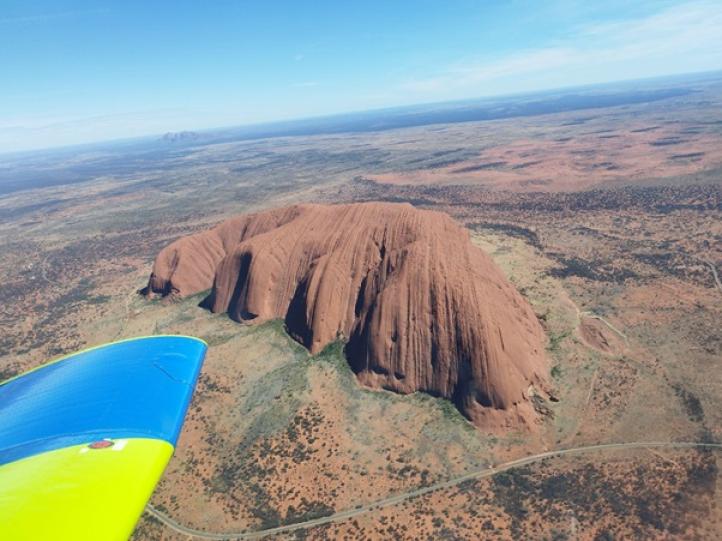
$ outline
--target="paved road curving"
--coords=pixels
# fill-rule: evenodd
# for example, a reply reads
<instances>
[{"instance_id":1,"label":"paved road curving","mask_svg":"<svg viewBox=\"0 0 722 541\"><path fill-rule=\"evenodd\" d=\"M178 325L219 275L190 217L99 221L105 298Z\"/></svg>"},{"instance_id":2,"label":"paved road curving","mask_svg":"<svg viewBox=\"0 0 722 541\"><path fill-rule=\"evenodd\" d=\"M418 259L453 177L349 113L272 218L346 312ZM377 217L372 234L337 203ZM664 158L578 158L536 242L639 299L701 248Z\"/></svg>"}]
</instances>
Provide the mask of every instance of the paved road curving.
<instances>
[{"instance_id":1,"label":"paved road curving","mask_svg":"<svg viewBox=\"0 0 722 541\"><path fill-rule=\"evenodd\" d=\"M722 444L687 442L633 442L629 443L616 443L593 445L545 452L501 464L493 468L482 468L448 480L392 496L358 507L310 520L276 527L263 530L234 533L213 533L185 527L149 504L146 507L146 512L176 532L193 538L224 541L259 539L272 534L287 533L295 530L308 528L345 520L378 509L398 504L410 499L435 491L456 486L466 481L485 478L513 468L537 462L552 457L590 452L599 450L620 449L640 449L657 447L676 448L705 448L722 450Z\"/></svg>"}]
</instances>

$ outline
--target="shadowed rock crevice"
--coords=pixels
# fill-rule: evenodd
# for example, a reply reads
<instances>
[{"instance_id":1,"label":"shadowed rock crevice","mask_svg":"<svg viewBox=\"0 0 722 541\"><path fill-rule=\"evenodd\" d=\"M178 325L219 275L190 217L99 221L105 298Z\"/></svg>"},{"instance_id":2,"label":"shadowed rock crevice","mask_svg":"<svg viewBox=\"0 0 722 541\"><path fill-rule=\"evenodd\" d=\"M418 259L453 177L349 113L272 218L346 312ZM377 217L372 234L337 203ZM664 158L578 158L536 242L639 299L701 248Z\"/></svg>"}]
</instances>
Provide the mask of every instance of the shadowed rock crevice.
<instances>
[{"instance_id":1,"label":"shadowed rock crevice","mask_svg":"<svg viewBox=\"0 0 722 541\"><path fill-rule=\"evenodd\" d=\"M312 330L308 324L306 318L306 308L307 282L302 281L297 287L289 305L284 321L286 329L290 336L303 345L309 350L312 343Z\"/></svg>"},{"instance_id":2,"label":"shadowed rock crevice","mask_svg":"<svg viewBox=\"0 0 722 541\"><path fill-rule=\"evenodd\" d=\"M300 205L234 218L208 231L182 238L163 249L156 259L146 292L184 296L213 288L203 305L215 313L226 313L236 321L255 323L282 317L291 336L315 354L340 336L346 338L345 354L360 383L401 393L421 391L448 398L475 424L486 429L533 427L537 420L528 389L545 392L547 368L543 332L532 310L486 254L471 244L468 233L444 213L418 210L408 204L368 203L347 205Z\"/></svg>"}]
</instances>

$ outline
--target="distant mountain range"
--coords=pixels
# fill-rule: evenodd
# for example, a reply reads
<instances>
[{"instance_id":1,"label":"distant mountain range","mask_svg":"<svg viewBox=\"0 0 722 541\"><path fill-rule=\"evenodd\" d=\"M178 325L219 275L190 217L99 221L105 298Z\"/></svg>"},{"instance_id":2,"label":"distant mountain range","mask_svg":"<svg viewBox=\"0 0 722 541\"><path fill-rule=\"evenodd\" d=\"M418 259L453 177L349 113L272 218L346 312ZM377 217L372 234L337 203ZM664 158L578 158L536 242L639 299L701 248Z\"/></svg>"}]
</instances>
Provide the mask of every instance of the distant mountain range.
<instances>
[{"instance_id":1,"label":"distant mountain range","mask_svg":"<svg viewBox=\"0 0 722 541\"><path fill-rule=\"evenodd\" d=\"M186 142L198 140L201 136L197 132L191 131L182 131L178 132L168 132L163 135L160 139L161 141L174 143L177 142Z\"/></svg>"}]
</instances>

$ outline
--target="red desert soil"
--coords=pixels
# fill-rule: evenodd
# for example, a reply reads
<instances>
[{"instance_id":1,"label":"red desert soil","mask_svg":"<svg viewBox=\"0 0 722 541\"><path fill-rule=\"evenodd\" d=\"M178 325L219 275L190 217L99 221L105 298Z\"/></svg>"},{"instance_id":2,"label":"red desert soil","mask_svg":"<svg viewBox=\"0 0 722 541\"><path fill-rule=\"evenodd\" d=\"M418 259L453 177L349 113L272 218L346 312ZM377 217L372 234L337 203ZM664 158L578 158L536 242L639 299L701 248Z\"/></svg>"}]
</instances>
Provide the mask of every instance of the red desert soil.
<instances>
[{"instance_id":1,"label":"red desert soil","mask_svg":"<svg viewBox=\"0 0 722 541\"><path fill-rule=\"evenodd\" d=\"M638 181L654 177L666 178L698 172L719 163L722 158L721 141L719 135L700 135L692 139L683 138L670 127L652 131L619 130L607 135L579 134L572 138L548 139L521 138L483 150L478 156L464 161L438 167L368 175L376 182L385 184L425 186L438 185L482 185L491 189L530 192L576 191L600 185L612 185L619 182ZM604 150L600 156L600 145Z\"/></svg>"},{"instance_id":2,"label":"red desert soil","mask_svg":"<svg viewBox=\"0 0 722 541\"><path fill-rule=\"evenodd\" d=\"M229 219L212 229L177 240L162 250L156 258L146 293L187 296L212 289L204 304L215 313L226 312L235 321L255 323L283 317L289 333L314 354L339 337L347 340L346 355L361 384L403 393L422 391L451 399L474 424L486 430L521 427L533 428L538 421L531 395L547 388L543 332L530 306L507 280L491 258L471 243L467 232L444 213L416 209L409 204L365 203L342 205L298 205Z\"/></svg>"},{"instance_id":3,"label":"red desert soil","mask_svg":"<svg viewBox=\"0 0 722 541\"><path fill-rule=\"evenodd\" d=\"M585 317L581 320L579 327L579 331L582 338L588 345L602 352L612 354L619 354L624 348L624 344L623 340L604 324L601 320L595 318Z\"/></svg>"}]
</instances>

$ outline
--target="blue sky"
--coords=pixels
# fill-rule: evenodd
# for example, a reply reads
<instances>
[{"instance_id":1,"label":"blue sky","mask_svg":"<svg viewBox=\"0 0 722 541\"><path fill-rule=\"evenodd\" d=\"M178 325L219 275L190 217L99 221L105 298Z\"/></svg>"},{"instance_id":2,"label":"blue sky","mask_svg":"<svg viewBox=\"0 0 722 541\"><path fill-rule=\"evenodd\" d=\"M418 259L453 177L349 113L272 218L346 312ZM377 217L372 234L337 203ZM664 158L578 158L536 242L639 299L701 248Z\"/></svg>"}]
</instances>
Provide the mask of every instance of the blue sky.
<instances>
[{"instance_id":1,"label":"blue sky","mask_svg":"<svg viewBox=\"0 0 722 541\"><path fill-rule=\"evenodd\" d=\"M0 0L0 152L57 146L175 131L210 128L433 101L467 98L662 75L722 69L722 8L719 0L604 0L495 0L233 1L64 1Z\"/></svg>"}]
</instances>

